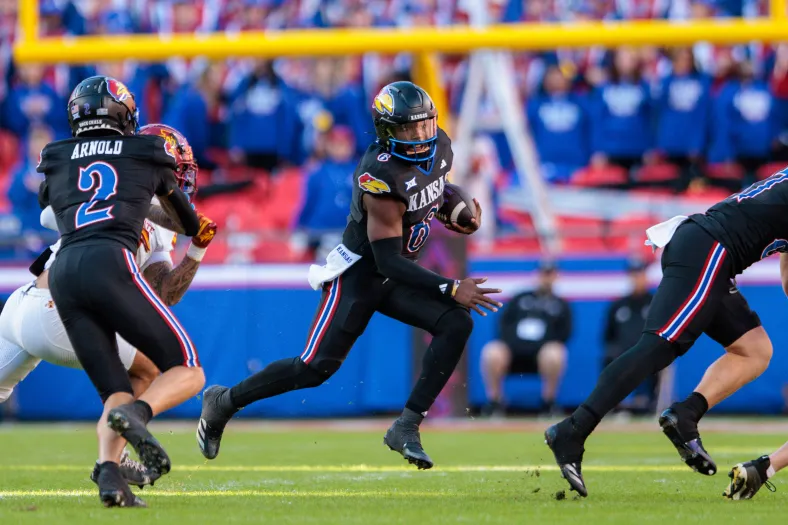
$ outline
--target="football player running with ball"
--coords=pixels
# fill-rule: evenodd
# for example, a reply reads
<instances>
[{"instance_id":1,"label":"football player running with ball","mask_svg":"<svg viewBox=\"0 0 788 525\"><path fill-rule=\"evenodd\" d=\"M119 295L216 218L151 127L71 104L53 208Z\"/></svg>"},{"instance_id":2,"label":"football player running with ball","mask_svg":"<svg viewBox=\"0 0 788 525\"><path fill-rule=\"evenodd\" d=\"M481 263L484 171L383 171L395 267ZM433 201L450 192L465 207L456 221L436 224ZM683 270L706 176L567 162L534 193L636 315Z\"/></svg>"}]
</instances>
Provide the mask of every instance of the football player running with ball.
<instances>
[{"instance_id":1,"label":"football player running with ball","mask_svg":"<svg viewBox=\"0 0 788 525\"><path fill-rule=\"evenodd\" d=\"M473 327L470 308L485 316L482 307L495 312L502 305L488 296L501 290L479 287L486 279L453 280L417 265L418 254L430 234L431 220L438 215L444 200L444 188L453 157L449 136L438 127L436 107L426 91L410 82L395 82L384 87L374 100L372 108L377 140L369 146L354 174L354 188L349 218L342 242L327 256L327 265L310 267L309 282L316 289L322 289L322 297L301 356L276 361L233 387L213 386L206 390L196 436L202 453L209 460L217 456L224 427L237 411L254 402L299 389L319 386L336 372L376 311L434 335L423 361L423 369L403 411L385 435L383 443L420 469L431 469L433 462L421 446L419 426L456 367ZM476 209L469 221L450 222L458 213L440 213L448 228L468 235L480 228L481 209L476 201L470 203Z\"/></svg>"}]
</instances>

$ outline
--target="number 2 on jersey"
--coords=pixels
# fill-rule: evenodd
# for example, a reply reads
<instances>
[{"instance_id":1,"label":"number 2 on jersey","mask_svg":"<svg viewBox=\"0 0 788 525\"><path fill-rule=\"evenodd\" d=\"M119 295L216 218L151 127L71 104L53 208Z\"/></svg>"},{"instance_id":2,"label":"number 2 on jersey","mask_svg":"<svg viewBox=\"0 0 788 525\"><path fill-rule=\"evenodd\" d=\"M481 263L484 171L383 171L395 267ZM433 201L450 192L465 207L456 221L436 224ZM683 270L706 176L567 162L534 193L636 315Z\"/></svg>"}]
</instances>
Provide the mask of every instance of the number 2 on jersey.
<instances>
[{"instance_id":1,"label":"number 2 on jersey","mask_svg":"<svg viewBox=\"0 0 788 525\"><path fill-rule=\"evenodd\" d=\"M93 195L89 201L80 205L75 216L75 228L79 229L86 226L114 218L111 212L114 205L99 209L93 209L97 204L108 199L117 193L117 187L118 177L115 168L106 162L97 161L84 168L80 168L78 183L79 190L85 192L94 190Z\"/></svg>"}]
</instances>

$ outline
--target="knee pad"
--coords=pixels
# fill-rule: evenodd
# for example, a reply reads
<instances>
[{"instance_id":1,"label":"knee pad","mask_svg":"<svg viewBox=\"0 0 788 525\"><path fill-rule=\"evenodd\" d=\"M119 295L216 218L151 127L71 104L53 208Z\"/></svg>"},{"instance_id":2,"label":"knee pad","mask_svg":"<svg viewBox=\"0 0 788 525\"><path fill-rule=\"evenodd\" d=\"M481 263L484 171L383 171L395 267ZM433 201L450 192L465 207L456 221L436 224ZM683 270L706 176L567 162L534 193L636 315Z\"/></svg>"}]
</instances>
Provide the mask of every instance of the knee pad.
<instances>
[{"instance_id":1,"label":"knee pad","mask_svg":"<svg viewBox=\"0 0 788 525\"><path fill-rule=\"evenodd\" d=\"M304 363L300 358L296 358L295 366L297 371L296 378L296 382L299 388L310 388L319 386L336 372L341 367L341 361L329 359L317 359L309 364Z\"/></svg>"},{"instance_id":2,"label":"knee pad","mask_svg":"<svg viewBox=\"0 0 788 525\"><path fill-rule=\"evenodd\" d=\"M453 308L443 315L436 324L435 335L439 334L451 337L452 339L463 343L467 341L470 336L473 329L474 323L469 311L463 308Z\"/></svg>"}]
</instances>

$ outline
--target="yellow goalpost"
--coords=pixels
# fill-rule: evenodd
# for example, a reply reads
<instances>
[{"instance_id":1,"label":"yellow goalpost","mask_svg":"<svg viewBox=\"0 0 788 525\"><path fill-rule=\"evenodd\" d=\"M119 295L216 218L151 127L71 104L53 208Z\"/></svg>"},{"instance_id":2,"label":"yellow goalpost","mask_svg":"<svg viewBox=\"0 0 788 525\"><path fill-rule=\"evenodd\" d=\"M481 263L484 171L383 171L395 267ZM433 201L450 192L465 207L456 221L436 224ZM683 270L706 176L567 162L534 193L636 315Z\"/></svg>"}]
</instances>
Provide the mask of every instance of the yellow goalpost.
<instances>
[{"instance_id":1,"label":"yellow goalpost","mask_svg":"<svg viewBox=\"0 0 788 525\"><path fill-rule=\"evenodd\" d=\"M478 49L541 50L572 47L638 45L682 46L701 41L719 44L734 44L752 41L788 41L787 0L771 0L769 17L754 19L713 19L688 22L648 21L568 23L525 23L489 26L484 28L465 26L400 29L379 28L359 29L322 29L176 35L113 35L40 38L38 34L38 0L19 0L21 35L14 46L14 60L19 63L35 62L77 64L129 59L157 61L173 57L220 59L231 57L256 57L260 58L345 55L371 52L389 54L408 52L414 54L414 78L433 95L440 110L445 108L445 95L436 72L433 53L465 53Z\"/></svg>"}]
</instances>

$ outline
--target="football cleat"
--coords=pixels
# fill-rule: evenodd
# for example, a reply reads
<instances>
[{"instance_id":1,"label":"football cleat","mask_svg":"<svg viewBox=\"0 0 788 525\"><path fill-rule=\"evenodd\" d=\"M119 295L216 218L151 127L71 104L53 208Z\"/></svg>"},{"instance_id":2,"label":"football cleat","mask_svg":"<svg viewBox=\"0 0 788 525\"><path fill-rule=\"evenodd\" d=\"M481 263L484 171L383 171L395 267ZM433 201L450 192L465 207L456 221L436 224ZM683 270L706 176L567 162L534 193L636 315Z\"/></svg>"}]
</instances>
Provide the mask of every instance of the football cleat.
<instances>
[{"instance_id":1,"label":"football cleat","mask_svg":"<svg viewBox=\"0 0 788 525\"><path fill-rule=\"evenodd\" d=\"M552 451L563 478L569 483L571 490L576 491L581 497L587 497L588 493L582 474L582 462L584 451L583 440L574 436L574 428L571 419L566 419L548 428L544 435L546 444Z\"/></svg>"},{"instance_id":2,"label":"football cleat","mask_svg":"<svg viewBox=\"0 0 788 525\"><path fill-rule=\"evenodd\" d=\"M119 466L121 474L128 484L137 486L141 489L146 485L154 485L155 481L159 479L161 473L149 471L145 466L131 458L127 450L125 448L121 455ZM97 461L90 476L91 481L97 484L100 471L100 463Z\"/></svg>"},{"instance_id":3,"label":"football cleat","mask_svg":"<svg viewBox=\"0 0 788 525\"><path fill-rule=\"evenodd\" d=\"M410 464L416 465L419 470L424 470L432 468L434 464L421 445L419 428L416 424L408 425L397 420L393 424L386 433L383 440L384 445L388 446L390 450L400 453Z\"/></svg>"},{"instance_id":4,"label":"football cleat","mask_svg":"<svg viewBox=\"0 0 788 525\"><path fill-rule=\"evenodd\" d=\"M99 489L99 497L105 507L147 507L147 504L141 499L134 495L126 482L117 470L113 470L106 468L100 469L97 481Z\"/></svg>"},{"instance_id":5,"label":"football cleat","mask_svg":"<svg viewBox=\"0 0 788 525\"><path fill-rule=\"evenodd\" d=\"M723 496L732 500L742 500L751 499L760 489L764 485L772 492L776 492L776 487L768 480L767 471L770 465L770 461L769 456L763 456L759 458L745 463L738 464L732 468L728 475L730 479L730 483L723 493Z\"/></svg>"},{"instance_id":6,"label":"football cleat","mask_svg":"<svg viewBox=\"0 0 788 525\"><path fill-rule=\"evenodd\" d=\"M171 462L166 452L162 446L148 430L143 420L136 411L132 403L113 408L108 415L108 426L125 439L135 450L143 465L150 471L160 476L168 473L171 468Z\"/></svg>"},{"instance_id":7,"label":"football cleat","mask_svg":"<svg viewBox=\"0 0 788 525\"><path fill-rule=\"evenodd\" d=\"M677 450L683 462L695 471L708 476L714 475L717 471L717 467L715 463L703 446L702 441L700 437L693 439L686 439L680 429L680 417L677 411L672 408L668 408L663 412L659 418L659 424L663 432L668 438ZM696 430L696 424L689 421L682 421L684 425L694 425Z\"/></svg>"},{"instance_id":8,"label":"football cleat","mask_svg":"<svg viewBox=\"0 0 788 525\"><path fill-rule=\"evenodd\" d=\"M208 459L215 459L219 453L222 436L226 425L232 417L232 414L227 414L227 410L223 409L220 402L220 396L224 393L229 390L227 387L215 385L205 390L203 394L203 398L202 409L196 435L199 448L204 457Z\"/></svg>"}]
</instances>

